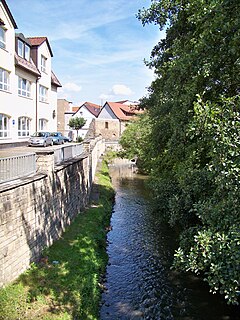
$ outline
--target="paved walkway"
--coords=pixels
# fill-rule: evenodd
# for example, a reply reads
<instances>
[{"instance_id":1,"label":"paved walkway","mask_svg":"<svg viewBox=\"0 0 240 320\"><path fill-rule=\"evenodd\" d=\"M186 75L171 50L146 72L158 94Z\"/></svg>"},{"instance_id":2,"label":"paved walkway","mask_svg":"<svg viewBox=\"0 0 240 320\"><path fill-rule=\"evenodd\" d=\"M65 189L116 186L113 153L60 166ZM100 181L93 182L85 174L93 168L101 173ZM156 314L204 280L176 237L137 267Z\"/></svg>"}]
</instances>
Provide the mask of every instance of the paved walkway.
<instances>
[{"instance_id":1,"label":"paved walkway","mask_svg":"<svg viewBox=\"0 0 240 320\"><path fill-rule=\"evenodd\" d=\"M0 149L0 158L15 156L32 153L42 152L47 151L47 152L52 151L55 149L58 149L62 147L63 146L70 145L70 143L66 143L63 145L56 145L45 147L32 147L24 146L16 147L12 147Z\"/></svg>"}]
</instances>

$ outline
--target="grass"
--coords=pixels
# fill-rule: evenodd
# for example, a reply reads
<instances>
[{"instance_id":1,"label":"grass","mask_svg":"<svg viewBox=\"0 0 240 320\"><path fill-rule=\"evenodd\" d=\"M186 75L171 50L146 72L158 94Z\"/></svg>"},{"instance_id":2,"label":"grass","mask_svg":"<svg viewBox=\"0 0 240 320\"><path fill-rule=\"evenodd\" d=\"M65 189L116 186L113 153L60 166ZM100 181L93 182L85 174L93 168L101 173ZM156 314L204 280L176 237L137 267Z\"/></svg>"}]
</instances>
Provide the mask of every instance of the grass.
<instances>
[{"instance_id":1,"label":"grass","mask_svg":"<svg viewBox=\"0 0 240 320\"><path fill-rule=\"evenodd\" d=\"M104 274L108 259L106 251L106 227L109 226L114 192L112 188L107 165L105 161L103 161L101 168L97 174L97 188L99 193L99 197L98 201L84 212L79 214L71 225L67 229L60 240L56 241L53 245L44 252L42 258L38 264L34 264L12 284L4 288L0 289L0 320L34 319L55 320L68 320L99 319L99 307L101 296L101 279Z\"/></svg>"}]
</instances>

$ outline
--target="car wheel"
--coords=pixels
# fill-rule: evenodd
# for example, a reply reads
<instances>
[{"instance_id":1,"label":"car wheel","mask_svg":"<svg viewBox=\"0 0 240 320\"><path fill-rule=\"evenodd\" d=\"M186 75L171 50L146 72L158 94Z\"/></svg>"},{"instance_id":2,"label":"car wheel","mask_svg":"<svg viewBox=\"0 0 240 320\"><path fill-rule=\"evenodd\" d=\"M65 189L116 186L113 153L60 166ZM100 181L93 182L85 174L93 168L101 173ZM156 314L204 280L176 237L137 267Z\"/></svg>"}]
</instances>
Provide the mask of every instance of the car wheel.
<instances>
[{"instance_id":1,"label":"car wheel","mask_svg":"<svg viewBox=\"0 0 240 320\"><path fill-rule=\"evenodd\" d=\"M53 146L53 141L51 141L50 146Z\"/></svg>"},{"instance_id":2,"label":"car wheel","mask_svg":"<svg viewBox=\"0 0 240 320\"><path fill-rule=\"evenodd\" d=\"M44 141L43 146L44 147L48 146L47 145L46 141Z\"/></svg>"},{"instance_id":3,"label":"car wheel","mask_svg":"<svg viewBox=\"0 0 240 320\"><path fill-rule=\"evenodd\" d=\"M61 144L64 144L64 140L62 140Z\"/></svg>"}]
</instances>

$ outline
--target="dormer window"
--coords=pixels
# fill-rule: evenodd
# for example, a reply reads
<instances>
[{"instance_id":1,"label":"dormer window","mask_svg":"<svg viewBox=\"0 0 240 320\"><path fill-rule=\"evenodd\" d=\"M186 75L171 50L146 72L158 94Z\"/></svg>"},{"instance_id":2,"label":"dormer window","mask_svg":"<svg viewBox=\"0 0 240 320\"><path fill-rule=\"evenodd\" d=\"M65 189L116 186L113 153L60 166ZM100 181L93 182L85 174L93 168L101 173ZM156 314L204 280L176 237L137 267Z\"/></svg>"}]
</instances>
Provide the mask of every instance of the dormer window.
<instances>
[{"instance_id":1,"label":"dormer window","mask_svg":"<svg viewBox=\"0 0 240 320\"><path fill-rule=\"evenodd\" d=\"M45 56L41 55L41 71L45 72L46 73L47 69L46 71L47 59Z\"/></svg>"},{"instance_id":2,"label":"dormer window","mask_svg":"<svg viewBox=\"0 0 240 320\"><path fill-rule=\"evenodd\" d=\"M23 58L27 60L28 61L30 61L30 48L27 44L22 41L18 39L18 55Z\"/></svg>"},{"instance_id":3,"label":"dormer window","mask_svg":"<svg viewBox=\"0 0 240 320\"><path fill-rule=\"evenodd\" d=\"M6 47L6 29L2 26L0 26L0 48L5 49Z\"/></svg>"}]
</instances>

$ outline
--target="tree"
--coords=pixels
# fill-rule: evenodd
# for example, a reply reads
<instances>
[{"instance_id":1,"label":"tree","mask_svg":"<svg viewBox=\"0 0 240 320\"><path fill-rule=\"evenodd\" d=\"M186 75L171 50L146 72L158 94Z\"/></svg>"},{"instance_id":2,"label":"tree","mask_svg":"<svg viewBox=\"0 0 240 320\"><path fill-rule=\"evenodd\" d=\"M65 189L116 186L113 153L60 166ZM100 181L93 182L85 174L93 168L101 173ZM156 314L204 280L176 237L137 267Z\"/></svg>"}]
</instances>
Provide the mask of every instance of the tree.
<instances>
[{"instance_id":1,"label":"tree","mask_svg":"<svg viewBox=\"0 0 240 320\"><path fill-rule=\"evenodd\" d=\"M238 299L240 272L239 268L240 260L240 216L239 192L240 182L238 176L240 166L238 153L239 145L239 100L240 64L239 56L240 36L239 2L234 0L152 0L150 8L139 11L138 17L144 25L153 23L166 30L166 38L162 40L153 48L148 66L154 69L156 76L149 89L149 95L141 100L141 106L147 109L151 125L151 133L146 136L146 144L152 145L151 162L151 183L159 213L173 226L180 228L180 246L175 256L175 266L183 270L190 270L203 275L213 291L219 290L230 303L237 303Z\"/></svg>"},{"instance_id":2,"label":"tree","mask_svg":"<svg viewBox=\"0 0 240 320\"><path fill-rule=\"evenodd\" d=\"M77 131L77 141L78 139L78 131L85 125L86 121L83 117L74 117L70 119L68 124L71 129L72 127L72 129Z\"/></svg>"},{"instance_id":3,"label":"tree","mask_svg":"<svg viewBox=\"0 0 240 320\"><path fill-rule=\"evenodd\" d=\"M132 123L127 126L120 139L120 143L123 149L119 152L119 156L130 159L137 157L137 165L140 172L149 173L151 169L152 149L153 151L151 144L149 144L151 132L151 123L150 119L147 113L137 117Z\"/></svg>"}]
</instances>

